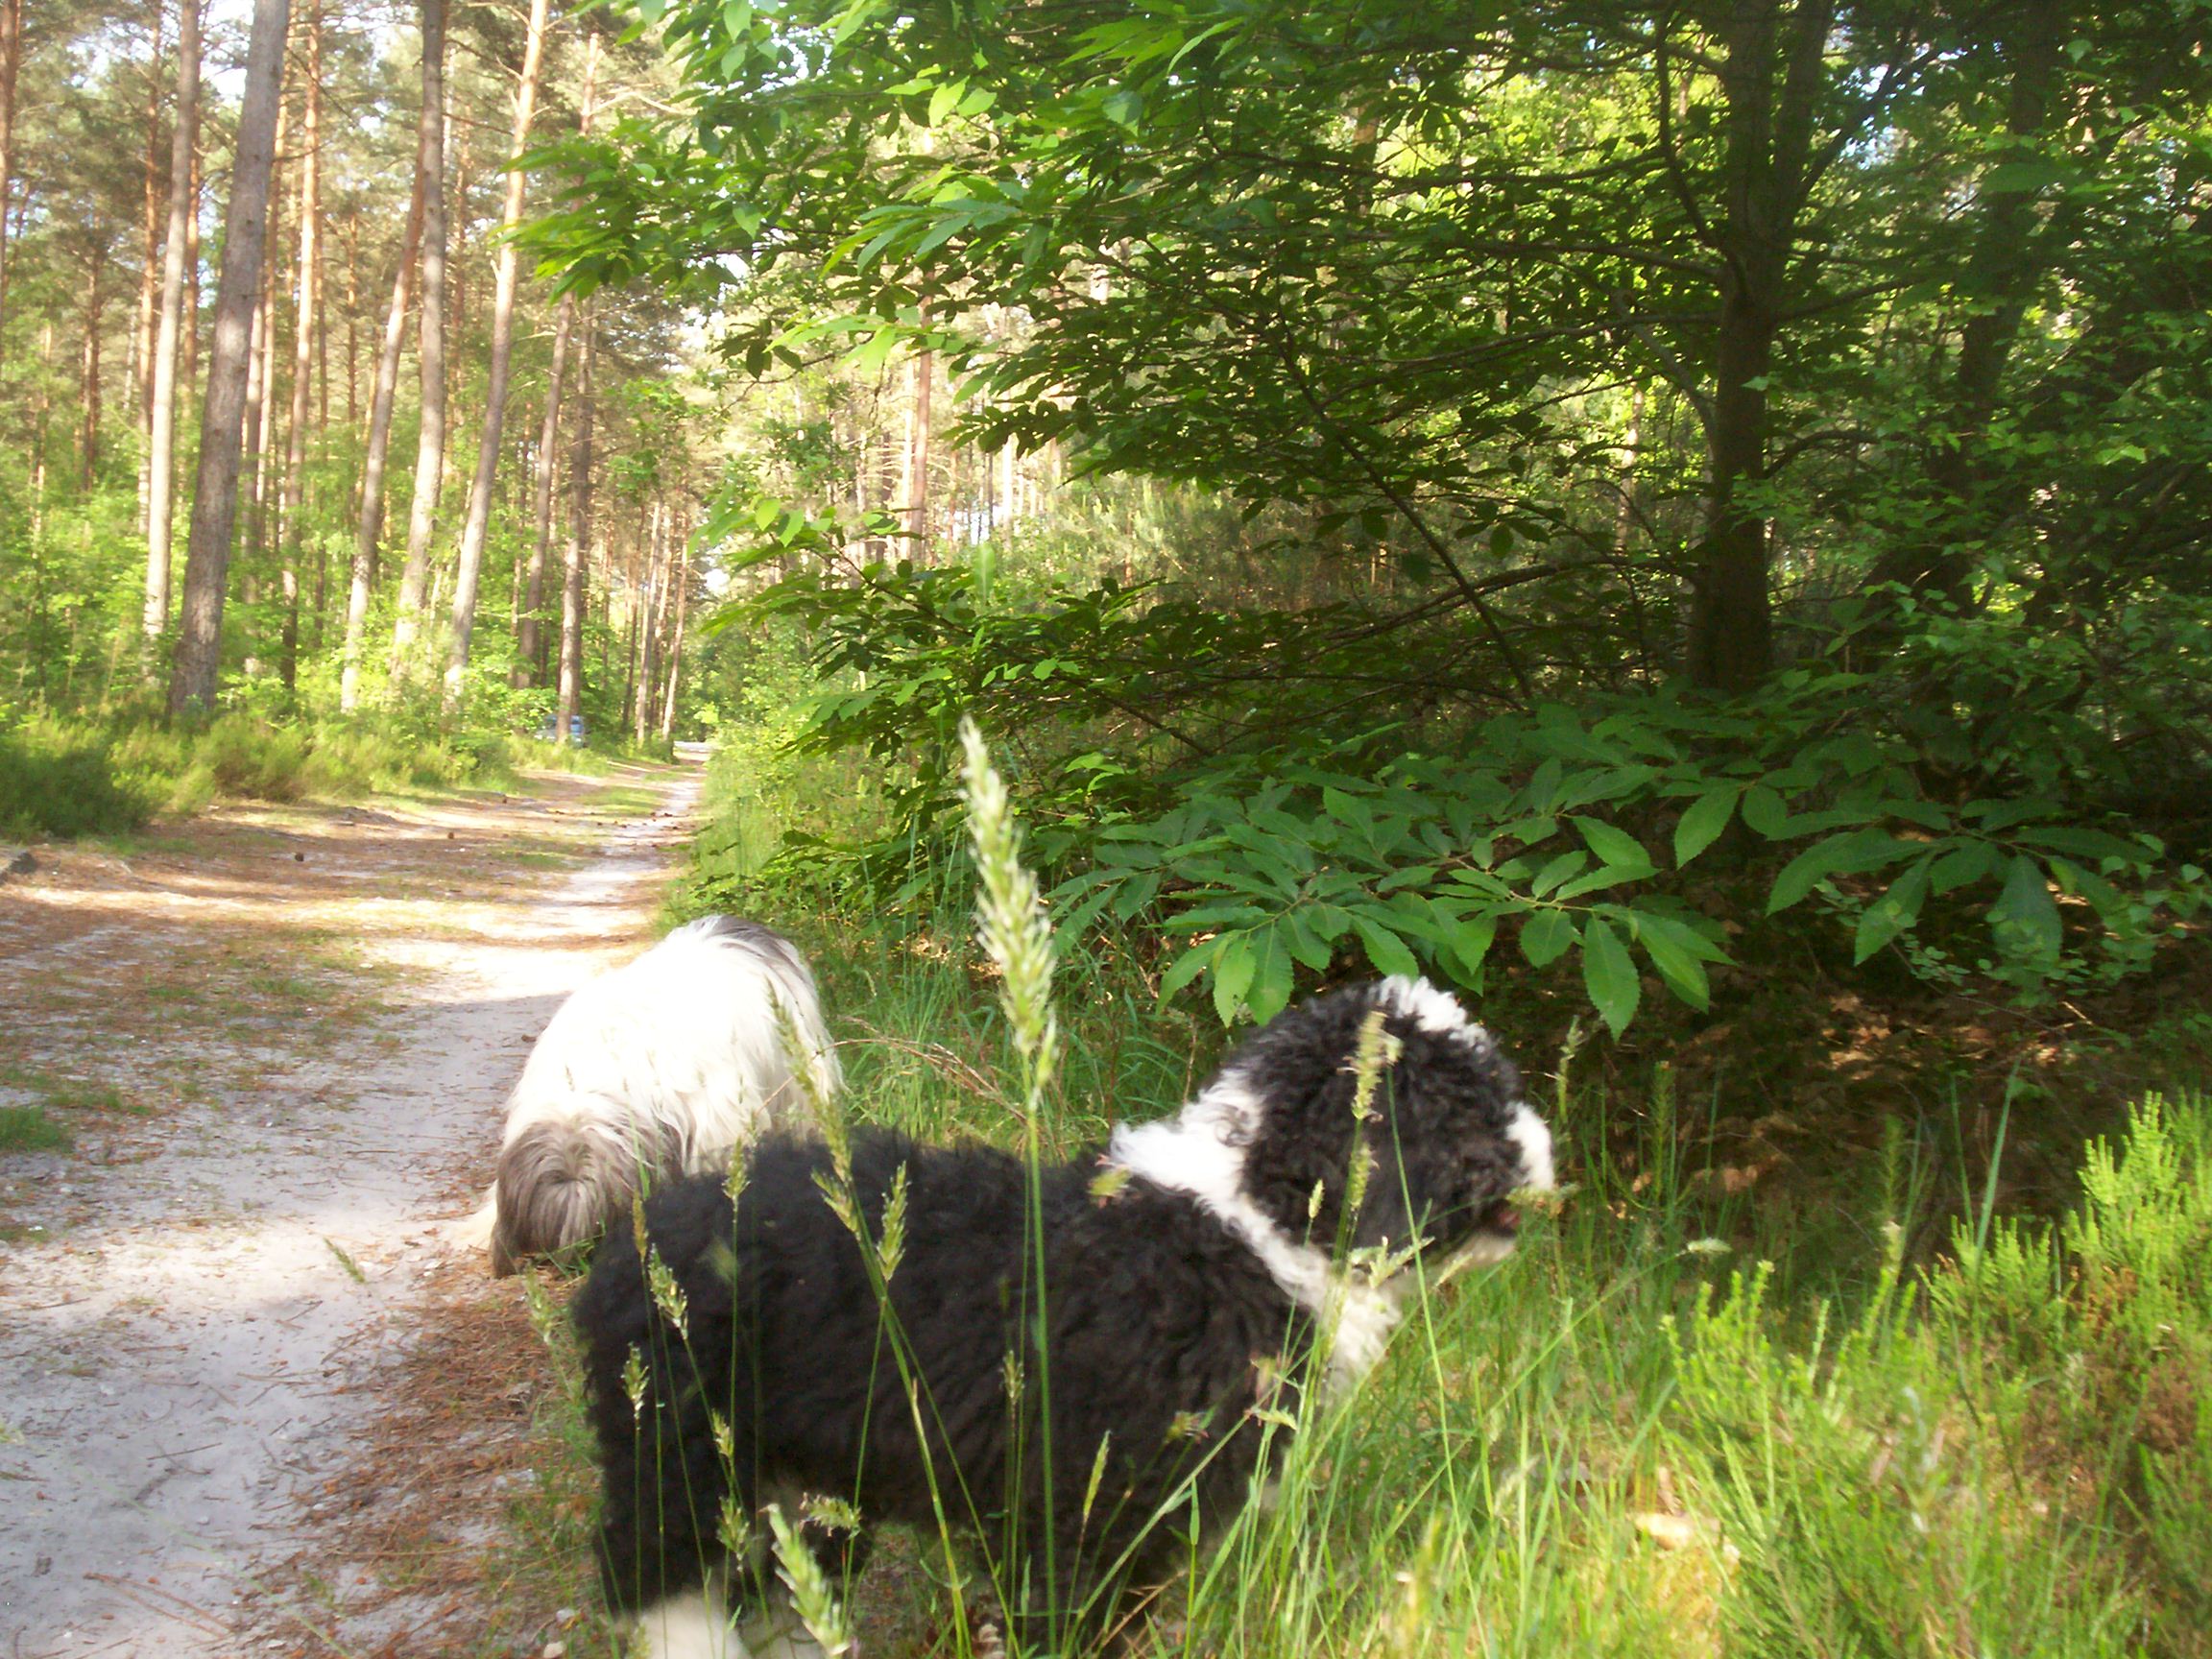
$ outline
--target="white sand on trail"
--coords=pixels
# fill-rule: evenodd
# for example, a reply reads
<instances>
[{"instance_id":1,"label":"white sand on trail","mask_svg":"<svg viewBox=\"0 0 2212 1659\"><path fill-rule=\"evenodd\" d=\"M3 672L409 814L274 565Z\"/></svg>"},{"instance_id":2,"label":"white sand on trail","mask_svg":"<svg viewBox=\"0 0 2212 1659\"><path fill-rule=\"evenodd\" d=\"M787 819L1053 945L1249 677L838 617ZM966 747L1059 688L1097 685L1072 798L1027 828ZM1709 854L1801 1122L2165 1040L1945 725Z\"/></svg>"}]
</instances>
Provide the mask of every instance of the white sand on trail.
<instances>
[{"instance_id":1,"label":"white sand on trail","mask_svg":"<svg viewBox=\"0 0 2212 1659\"><path fill-rule=\"evenodd\" d=\"M586 868L570 876L538 874L484 846L501 884L442 918L418 866L452 822L481 840L542 822L539 802L421 825L416 862L380 883L373 858L347 869L349 905L392 905L393 926L362 929L362 955L397 968L397 1015L367 1031L300 1027L255 1040L268 1065L248 1086L139 1124L128 1156L0 1154L0 1191L14 1218L51 1231L0 1244L0 1659L86 1654L232 1655L246 1650L239 1607L264 1566L286 1552L315 1483L346 1455L349 1430L376 1406L373 1380L419 1325L422 1282L444 1244L441 1221L465 1208L451 1176L483 1164L525 1048L569 989L637 948L679 814L697 800L697 774L670 782L657 816L622 826ZM147 881L147 894L44 894L88 923L59 943L15 950L0 928L0 1029L34 975L97 974L128 908L180 942L239 921L238 902ZM186 1063L158 1033L129 1038L154 1067ZM126 1006L134 993L127 975L97 992Z\"/></svg>"}]
</instances>

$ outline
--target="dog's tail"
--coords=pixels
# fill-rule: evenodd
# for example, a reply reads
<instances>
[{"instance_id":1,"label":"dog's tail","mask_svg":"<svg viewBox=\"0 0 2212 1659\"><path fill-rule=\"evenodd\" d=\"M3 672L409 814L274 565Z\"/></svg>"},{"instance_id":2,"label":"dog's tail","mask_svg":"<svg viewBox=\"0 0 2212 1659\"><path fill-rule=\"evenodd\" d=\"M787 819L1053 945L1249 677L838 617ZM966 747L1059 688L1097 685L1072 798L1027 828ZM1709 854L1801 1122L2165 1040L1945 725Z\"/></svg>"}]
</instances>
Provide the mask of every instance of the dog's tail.
<instances>
[{"instance_id":1,"label":"dog's tail","mask_svg":"<svg viewBox=\"0 0 2212 1659\"><path fill-rule=\"evenodd\" d=\"M554 1254L591 1238L602 1224L627 1213L647 1173L662 1166L661 1148L639 1138L652 1133L645 1125L626 1125L628 1139L590 1119L567 1118L534 1122L501 1148L493 1197L494 1218L489 1241L492 1270L496 1277L512 1274L525 1258Z\"/></svg>"}]
</instances>

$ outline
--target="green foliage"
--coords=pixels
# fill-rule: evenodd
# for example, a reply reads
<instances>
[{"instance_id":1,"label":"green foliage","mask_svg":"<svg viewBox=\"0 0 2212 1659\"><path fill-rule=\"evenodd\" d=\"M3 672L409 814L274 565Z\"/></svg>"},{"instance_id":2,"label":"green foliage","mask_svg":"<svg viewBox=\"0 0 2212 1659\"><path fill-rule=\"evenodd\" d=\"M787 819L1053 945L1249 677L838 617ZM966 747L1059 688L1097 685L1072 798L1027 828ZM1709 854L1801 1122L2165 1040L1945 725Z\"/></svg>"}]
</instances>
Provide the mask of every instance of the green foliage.
<instances>
[{"instance_id":1,"label":"green foliage","mask_svg":"<svg viewBox=\"0 0 2212 1659\"><path fill-rule=\"evenodd\" d=\"M0 732L0 832L70 836L134 830L156 815L187 813L219 796L286 802L308 796L347 799L381 790L447 786L502 774L510 762L508 740L495 733L421 732L390 719L281 724L243 713L228 713L201 728L146 722L106 724L40 715Z\"/></svg>"},{"instance_id":2,"label":"green foliage","mask_svg":"<svg viewBox=\"0 0 2212 1659\"><path fill-rule=\"evenodd\" d=\"M1742 1561L1725 1605L1732 1636L1757 1652L1896 1651L1912 1645L1932 1605L1953 1603L1949 1626L1970 1651L2135 1652L2138 1637L2117 1587L2091 1595L2102 1530L2094 1507L2037 1500L2050 1521L2035 1520L2022 1484L2021 1454L2104 1456L2106 1477L2129 1484L2134 1439L2144 1463L2133 1521L2160 1562L2156 1650L2174 1650L2201 1600L2202 1504L2212 1495L2205 1426L2212 1414L2212 1111L2194 1095L2172 1103L2152 1095L2132 1112L2122 1145L2092 1144L2080 1177L2081 1202L2056 1228L2010 1217L1955 1226L1953 1260L1927 1273L1925 1316L1894 1253L1841 1340L1830 1341L1831 1310L1820 1308L1803 1352L1785 1353L1767 1301L1770 1268L1737 1277L1724 1296L1707 1295L1673 1336L1678 1388L1669 1439L1694 1469Z\"/></svg>"},{"instance_id":3,"label":"green foliage","mask_svg":"<svg viewBox=\"0 0 2212 1659\"><path fill-rule=\"evenodd\" d=\"M874 757L905 780L886 794L889 821L873 841L813 833L786 848L781 868L828 890L859 883L876 902L935 904L954 809L948 757L952 727L967 710L1009 732L1067 931L1142 921L1186 945L1161 977L1163 994L1202 989L1223 1020L1272 1017L1308 977L1360 964L1382 973L1426 973L1479 992L1501 939L1536 973L1567 976L1617 1035L1643 1006L1645 974L1680 1002L1702 1009L1749 890L1771 919L1813 902L1844 928L1854 966L1888 950L1918 976L1948 987L1981 982L2031 997L2134 974L2204 903L2206 878L2116 813L2091 816L2101 775L2050 758L2079 736L2077 715L2014 720L2011 740L2039 757L2032 778L1996 748L1971 769L1949 763L1950 732L1908 697L1893 721L1894 682L1820 665L1790 671L1756 702L1731 706L1677 690L1586 697L1474 721L1449 709L1422 718L1336 704L1337 674L1374 648L1351 608L1226 613L1160 589L1113 584L987 596L974 566L874 565L840 580L801 569L729 614L728 622L804 625L818 687L796 696L786 664L774 731L796 752Z\"/></svg>"},{"instance_id":4,"label":"green foliage","mask_svg":"<svg viewBox=\"0 0 2212 1659\"><path fill-rule=\"evenodd\" d=\"M40 1105L26 1106L0 1105L0 1152L13 1153L22 1152L67 1151L72 1143L72 1138L65 1127L49 1119Z\"/></svg>"},{"instance_id":5,"label":"green foliage","mask_svg":"<svg viewBox=\"0 0 2212 1659\"><path fill-rule=\"evenodd\" d=\"M62 836L127 830L143 824L154 808L143 793L117 779L106 733L44 716L0 732L0 833L18 835L43 832Z\"/></svg>"}]
</instances>

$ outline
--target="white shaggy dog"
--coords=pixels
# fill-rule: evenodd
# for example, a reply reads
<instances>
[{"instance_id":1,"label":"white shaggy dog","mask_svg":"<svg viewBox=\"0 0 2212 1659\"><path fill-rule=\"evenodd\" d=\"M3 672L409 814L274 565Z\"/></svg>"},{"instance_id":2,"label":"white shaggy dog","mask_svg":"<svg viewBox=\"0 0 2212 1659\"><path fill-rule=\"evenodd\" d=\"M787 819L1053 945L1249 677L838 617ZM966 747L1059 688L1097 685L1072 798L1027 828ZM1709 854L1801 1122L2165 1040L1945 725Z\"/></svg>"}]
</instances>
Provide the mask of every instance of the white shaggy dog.
<instances>
[{"instance_id":1,"label":"white shaggy dog","mask_svg":"<svg viewBox=\"0 0 2212 1659\"><path fill-rule=\"evenodd\" d=\"M834 1046L825 1028L811 971L792 942L763 925L717 914L679 927L642 956L579 989L563 1004L537 1042L512 1093L493 1193L462 1234L463 1241L488 1244L494 1274L511 1274L523 1258L559 1251L592 1237L611 1217L627 1212L640 1186L687 1174L726 1171L737 1147L803 1111L805 1092L785 1037L795 1033L813 1092L826 1097L842 1086Z\"/></svg>"}]
</instances>

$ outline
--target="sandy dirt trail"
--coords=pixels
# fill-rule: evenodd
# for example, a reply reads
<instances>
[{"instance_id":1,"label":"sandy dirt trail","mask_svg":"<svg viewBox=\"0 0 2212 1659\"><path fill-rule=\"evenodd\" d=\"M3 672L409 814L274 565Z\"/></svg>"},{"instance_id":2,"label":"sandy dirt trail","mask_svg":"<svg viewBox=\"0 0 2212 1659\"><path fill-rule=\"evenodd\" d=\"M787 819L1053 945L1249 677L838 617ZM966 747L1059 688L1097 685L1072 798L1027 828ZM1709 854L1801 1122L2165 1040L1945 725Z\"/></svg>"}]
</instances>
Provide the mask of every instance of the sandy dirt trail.
<instances>
[{"instance_id":1,"label":"sandy dirt trail","mask_svg":"<svg viewBox=\"0 0 2212 1659\"><path fill-rule=\"evenodd\" d=\"M312 1499L378 1401L376 1389L420 1326L434 1275L452 1272L443 1230L487 1165L505 1091L560 997L640 946L699 774L633 770L609 781L551 780L521 795L361 808L229 809L113 854L40 851L40 871L0 886L0 1106L32 1107L75 1131L73 1150L0 1152L0 1656L242 1653L255 1588L314 1517Z\"/></svg>"}]
</instances>

